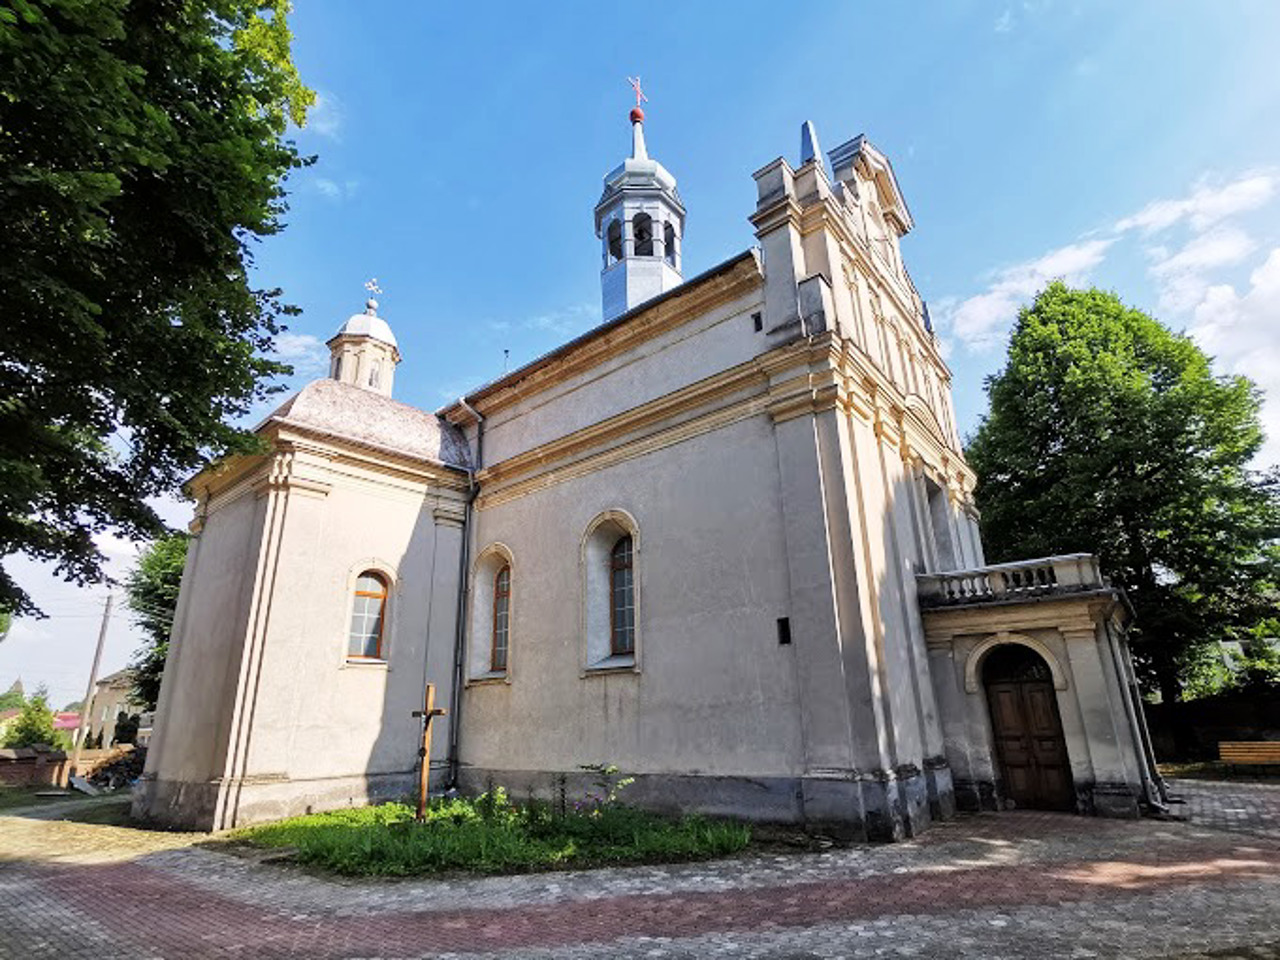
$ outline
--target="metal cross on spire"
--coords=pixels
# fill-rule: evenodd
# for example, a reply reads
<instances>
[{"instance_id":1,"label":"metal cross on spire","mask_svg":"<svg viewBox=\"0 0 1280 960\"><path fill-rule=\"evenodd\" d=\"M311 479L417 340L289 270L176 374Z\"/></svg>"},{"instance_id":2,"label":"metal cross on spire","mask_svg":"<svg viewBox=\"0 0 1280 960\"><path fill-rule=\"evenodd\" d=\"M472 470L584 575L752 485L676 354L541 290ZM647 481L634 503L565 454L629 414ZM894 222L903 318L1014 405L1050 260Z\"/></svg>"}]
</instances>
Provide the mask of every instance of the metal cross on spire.
<instances>
[{"instance_id":1,"label":"metal cross on spire","mask_svg":"<svg viewBox=\"0 0 1280 960\"><path fill-rule=\"evenodd\" d=\"M364 286L370 295L366 302L366 314L374 315L378 306L376 299L374 299L374 295L381 295L383 292L379 285L376 277L366 282Z\"/></svg>"},{"instance_id":2,"label":"metal cross on spire","mask_svg":"<svg viewBox=\"0 0 1280 960\"><path fill-rule=\"evenodd\" d=\"M636 106L640 107L643 102L647 102L648 98L643 93L641 87L641 79L638 75L636 78L628 77L627 81L634 91L636 98Z\"/></svg>"}]
</instances>

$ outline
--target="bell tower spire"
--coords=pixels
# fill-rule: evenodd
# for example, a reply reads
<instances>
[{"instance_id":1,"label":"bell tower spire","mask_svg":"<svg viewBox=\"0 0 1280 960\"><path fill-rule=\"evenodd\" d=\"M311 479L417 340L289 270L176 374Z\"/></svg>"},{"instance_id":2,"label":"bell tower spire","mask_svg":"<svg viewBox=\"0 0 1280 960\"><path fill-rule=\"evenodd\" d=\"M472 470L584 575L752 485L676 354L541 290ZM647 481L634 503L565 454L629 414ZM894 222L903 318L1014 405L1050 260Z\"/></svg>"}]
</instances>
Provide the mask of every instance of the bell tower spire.
<instances>
[{"instance_id":1,"label":"bell tower spire","mask_svg":"<svg viewBox=\"0 0 1280 960\"><path fill-rule=\"evenodd\" d=\"M602 240L602 285L603 319L607 321L682 283L682 243L686 211L677 192L675 178L658 162L649 157L644 134L645 114L641 104L648 101L638 77L628 79L637 101L629 116L632 129L632 155L605 177L603 195L595 210L596 236Z\"/></svg>"}]
</instances>

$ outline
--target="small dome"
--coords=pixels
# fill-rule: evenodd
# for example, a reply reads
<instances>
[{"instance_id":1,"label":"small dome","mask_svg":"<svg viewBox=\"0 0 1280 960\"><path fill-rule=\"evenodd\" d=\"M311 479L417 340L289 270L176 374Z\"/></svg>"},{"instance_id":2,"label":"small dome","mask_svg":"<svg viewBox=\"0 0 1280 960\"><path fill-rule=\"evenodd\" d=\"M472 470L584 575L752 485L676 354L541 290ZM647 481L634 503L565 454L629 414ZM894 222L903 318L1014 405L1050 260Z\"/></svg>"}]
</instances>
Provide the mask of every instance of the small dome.
<instances>
[{"instance_id":1,"label":"small dome","mask_svg":"<svg viewBox=\"0 0 1280 960\"><path fill-rule=\"evenodd\" d=\"M336 336L367 336L398 348L398 343L387 322L375 314L367 312L363 312L352 315L337 332Z\"/></svg>"}]
</instances>

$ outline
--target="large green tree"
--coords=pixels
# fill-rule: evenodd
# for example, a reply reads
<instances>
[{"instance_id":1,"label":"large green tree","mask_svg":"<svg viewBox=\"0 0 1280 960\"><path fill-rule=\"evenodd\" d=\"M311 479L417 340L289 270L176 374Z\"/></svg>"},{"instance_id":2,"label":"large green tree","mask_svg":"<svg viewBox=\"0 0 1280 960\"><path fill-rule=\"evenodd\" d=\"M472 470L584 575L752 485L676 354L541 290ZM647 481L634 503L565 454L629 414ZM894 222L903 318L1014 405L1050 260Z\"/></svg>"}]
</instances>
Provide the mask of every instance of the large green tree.
<instances>
[{"instance_id":1,"label":"large green tree","mask_svg":"<svg viewBox=\"0 0 1280 960\"><path fill-rule=\"evenodd\" d=\"M47 694L44 688L40 688L23 704L21 714L11 723L4 740L3 746L8 748L27 747L38 744L53 746L64 746L65 738L59 737L54 728L54 715L47 702Z\"/></svg>"},{"instance_id":2,"label":"large green tree","mask_svg":"<svg viewBox=\"0 0 1280 960\"><path fill-rule=\"evenodd\" d=\"M126 602L146 639L144 646L136 651L131 666L135 675L134 698L151 710L155 709L169 645L169 638L178 598L188 545L188 536L178 533L159 538L145 549L125 580Z\"/></svg>"},{"instance_id":3,"label":"large green tree","mask_svg":"<svg viewBox=\"0 0 1280 960\"><path fill-rule=\"evenodd\" d=\"M1075 290L1054 282L1019 314L1004 369L986 381L990 407L966 452L979 477L977 496L990 560L999 561L1077 551L1097 553L1111 582L1124 588L1136 613L1133 635L1136 658L1167 701L1180 697L1183 671L1204 643L1240 635L1276 611L1279 562L1275 546L1280 527L1277 475L1253 473L1248 466L1264 440L1259 421L1260 391L1246 378L1215 375L1210 359L1190 340L1103 290Z\"/></svg>"},{"instance_id":4,"label":"large green tree","mask_svg":"<svg viewBox=\"0 0 1280 960\"><path fill-rule=\"evenodd\" d=\"M0 340L0 559L17 552L56 563L57 572L78 584L102 580L102 556L92 536L107 529L136 540L157 535L164 526L145 498L168 490L205 458L253 448L252 436L228 424L271 390L272 377L289 369L269 358L274 336L290 311L276 290L255 289L249 278L252 243L281 229L286 175L306 162L285 138L287 122L301 123L314 94L303 86L291 61L286 0L0 0L0 309L5 331ZM0 567L0 608L29 612L31 600Z\"/></svg>"}]
</instances>

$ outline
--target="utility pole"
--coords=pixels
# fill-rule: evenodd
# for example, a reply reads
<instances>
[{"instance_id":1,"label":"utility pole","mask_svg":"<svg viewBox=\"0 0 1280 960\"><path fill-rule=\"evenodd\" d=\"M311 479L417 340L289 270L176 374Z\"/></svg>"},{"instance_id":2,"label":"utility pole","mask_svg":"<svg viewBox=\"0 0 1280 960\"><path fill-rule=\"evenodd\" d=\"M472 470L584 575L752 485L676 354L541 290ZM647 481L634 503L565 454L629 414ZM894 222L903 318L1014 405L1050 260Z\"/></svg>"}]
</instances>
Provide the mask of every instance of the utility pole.
<instances>
[{"instance_id":1,"label":"utility pole","mask_svg":"<svg viewBox=\"0 0 1280 960\"><path fill-rule=\"evenodd\" d=\"M420 822L424 820L428 790L431 738L431 721L433 717L445 715L446 710L434 707L435 688L433 684L427 684L426 688L424 710L414 711L411 715L422 720L422 740L419 750L420 764L419 791L416 820Z\"/></svg>"},{"instance_id":2,"label":"utility pole","mask_svg":"<svg viewBox=\"0 0 1280 960\"><path fill-rule=\"evenodd\" d=\"M100 663L113 605L113 595L109 593L106 600L85 696L81 709L81 717L72 761L67 775L69 776L73 770L78 776L80 760L84 742L87 736L87 726L91 716L90 711Z\"/></svg>"}]
</instances>

